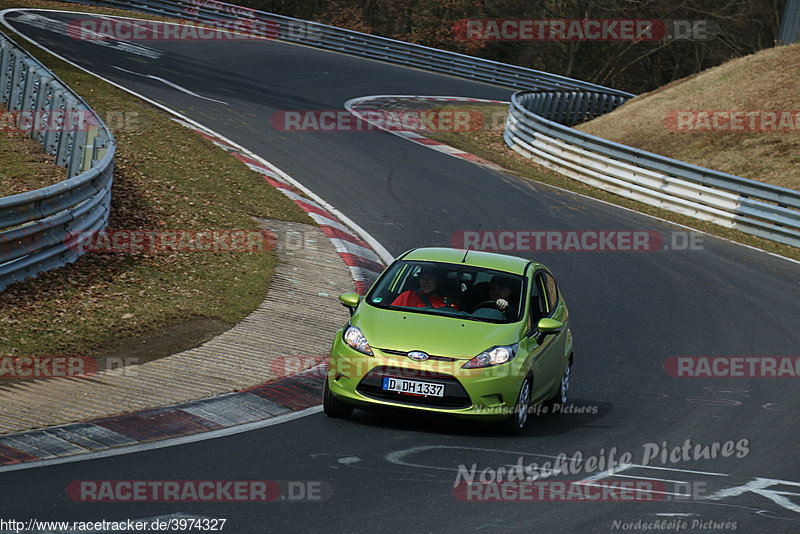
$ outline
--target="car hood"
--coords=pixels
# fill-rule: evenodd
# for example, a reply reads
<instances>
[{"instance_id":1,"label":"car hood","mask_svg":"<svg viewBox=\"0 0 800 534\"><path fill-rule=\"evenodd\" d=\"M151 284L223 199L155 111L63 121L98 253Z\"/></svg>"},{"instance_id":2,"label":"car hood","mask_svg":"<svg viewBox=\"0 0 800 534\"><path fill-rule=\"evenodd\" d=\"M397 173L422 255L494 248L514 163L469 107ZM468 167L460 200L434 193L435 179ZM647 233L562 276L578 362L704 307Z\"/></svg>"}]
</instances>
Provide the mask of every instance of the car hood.
<instances>
[{"instance_id":1,"label":"car hood","mask_svg":"<svg viewBox=\"0 0 800 534\"><path fill-rule=\"evenodd\" d=\"M378 349L404 351L422 351L432 355L468 360L485 350L498 345L511 345L520 339L522 327L521 323L499 324L419 313L380 309L362 305L352 319L351 323L362 331L370 346Z\"/></svg>"}]
</instances>

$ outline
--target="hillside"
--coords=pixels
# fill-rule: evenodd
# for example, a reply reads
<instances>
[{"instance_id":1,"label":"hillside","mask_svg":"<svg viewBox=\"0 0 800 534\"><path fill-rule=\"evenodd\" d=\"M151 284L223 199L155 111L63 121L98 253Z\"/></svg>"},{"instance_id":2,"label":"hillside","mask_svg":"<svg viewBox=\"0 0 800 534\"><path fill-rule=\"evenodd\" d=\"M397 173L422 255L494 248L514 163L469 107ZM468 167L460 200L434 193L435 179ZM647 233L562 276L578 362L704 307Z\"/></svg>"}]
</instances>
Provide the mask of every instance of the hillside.
<instances>
[{"instance_id":1,"label":"hillside","mask_svg":"<svg viewBox=\"0 0 800 534\"><path fill-rule=\"evenodd\" d=\"M613 112L580 126L579 129L600 137L713 169L794 189L800 189L800 62L800 44L762 50L755 54L735 59L696 75L676 81L632 100Z\"/></svg>"}]
</instances>

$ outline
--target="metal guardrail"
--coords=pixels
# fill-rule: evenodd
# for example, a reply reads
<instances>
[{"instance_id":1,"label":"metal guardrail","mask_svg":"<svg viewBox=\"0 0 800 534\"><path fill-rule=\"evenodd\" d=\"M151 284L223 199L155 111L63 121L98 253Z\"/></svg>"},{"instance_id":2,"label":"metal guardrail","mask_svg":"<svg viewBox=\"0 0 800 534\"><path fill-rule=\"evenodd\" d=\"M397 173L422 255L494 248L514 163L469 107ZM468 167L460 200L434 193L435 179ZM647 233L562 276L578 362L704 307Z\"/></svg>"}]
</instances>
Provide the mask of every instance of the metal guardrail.
<instances>
[{"instance_id":1,"label":"metal guardrail","mask_svg":"<svg viewBox=\"0 0 800 534\"><path fill-rule=\"evenodd\" d=\"M700 167L596 137L569 127L584 120L611 110L624 102L615 95L593 92L527 91L515 93L512 98L504 136L506 143L517 152L545 166L579 181L624 197L794 246L800 246L800 192Z\"/></svg>"},{"instance_id":2,"label":"metal guardrail","mask_svg":"<svg viewBox=\"0 0 800 534\"><path fill-rule=\"evenodd\" d=\"M785 45L800 42L800 0L787 0L782 17L777 40L777 45Z\"/></svg>"},{"instance_id":3,"label":"metal guardrail","mask_svg":"<svg viewBox=\"0 0 800 534\"><path fill-rule=\"evenodd\" d=\"M262 27L255 23L245 29L268 37L311 46L523 90L513 95L504 137L510 147L565 175L625 197L799 247L800 192L774 186L703 168L594 137L567 127L612 110L634 96L630 93L543 72L292 18L212 0L73 1L77 3L111 7L200 22L239 21L272 22Z\"/></svg>"},{"instance_id":4,"label":"metal guardrail","mask_svg":"<svg viewBox=\"0 0 800 534\"><path fill-rule=\"evenodd\" d=\"M66 180L41 189L0 198L0 290L13 283L76 260L82 252L68 245L70 236L75 232L100 230L106 226L110 207L113 162L116 146L113 136L97 115L68 86L0 31L0 103L8 117L13 117L18 128L29 132L30 137L41 144L45 152L53 156L55 164L66 168Z\"/></svg>"}]
</instances>

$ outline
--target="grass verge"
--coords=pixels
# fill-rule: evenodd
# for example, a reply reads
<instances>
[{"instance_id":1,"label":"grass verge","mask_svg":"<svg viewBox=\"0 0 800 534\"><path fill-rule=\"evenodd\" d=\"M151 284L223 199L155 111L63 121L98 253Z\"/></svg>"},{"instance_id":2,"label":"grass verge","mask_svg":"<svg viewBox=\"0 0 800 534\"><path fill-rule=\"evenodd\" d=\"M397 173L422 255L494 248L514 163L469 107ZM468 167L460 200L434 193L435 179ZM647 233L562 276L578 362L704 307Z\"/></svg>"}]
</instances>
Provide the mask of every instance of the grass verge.
<instances>
[{"instance_id":1,"label":"grass verge","mask_svg":"<svg viewBox=\"0 0 800 534\"><path fill-rule=\"evenodd\" d=\"M223 328L236 323L260 303L268 288L270 277L277 260L274 252L196 253L85 254L75 263L12 286L0 292L0 355L97 356L123 340L158 335L187 322L208 319ZM126 118L122 127L113 132L118 143L109 228L136 230L207 230L259 229L254 217L313 223L301 209L264 181L263 177L197 134L171 120L165 113L19 40L15 39L82 96L93 109ZM53 2L0 2L0 8L17 7L61 8L66 5ZM90 10L85 6L67 5L66 9Z\"/></svg>"},{"instance_id":2,"label":"grass verge","mask_svg":"<svg viewBox=\"0 0 800 534\"><path fill-rule=\"evenodd\" d=\"M791 189L800 190L800 175L797 171L800 159L800 43L762 50L758 53L735 59L691 77L679 80L631 100L616 110L579 126L580 130L610 140L697 165ZM732 119L738 111L739 119Z\"/></svg>"},{"instance_id":3,"label":"grass verge","mask_svg":"<svg viewBox=\"0 0 800 534\"><path fill-rule=\"evenodd\" d=\"M54 166L52 157L42 152L42 146L32 140L24 133L0 126L0 183L0 197L26 192L57 183L66 177L65 169ZM0 106L0 118L5 111Z\"/></svg>"},{"instance_id":4,"label":"grass verge","mask_svg":"<svg viewBox=\"0 0 800 534\"><path fill-rule=\"evenodd\" d=\"M795 248L738 231L624 198L617 195L600 190L547 169L520 155L508 147L503 138L504 120L508 112L508 106L497 104L477 104L463 105L453 104L447 106L447 111L464 111L472 114L479 113L484 117L482 127L466 132L438 131L434 133L425 133L426 136L473 154L501 166L511 174L578 193L647 214L701 230L705 232L788 257L800 260L800 250Z\"/></svg>"}]
</instances>

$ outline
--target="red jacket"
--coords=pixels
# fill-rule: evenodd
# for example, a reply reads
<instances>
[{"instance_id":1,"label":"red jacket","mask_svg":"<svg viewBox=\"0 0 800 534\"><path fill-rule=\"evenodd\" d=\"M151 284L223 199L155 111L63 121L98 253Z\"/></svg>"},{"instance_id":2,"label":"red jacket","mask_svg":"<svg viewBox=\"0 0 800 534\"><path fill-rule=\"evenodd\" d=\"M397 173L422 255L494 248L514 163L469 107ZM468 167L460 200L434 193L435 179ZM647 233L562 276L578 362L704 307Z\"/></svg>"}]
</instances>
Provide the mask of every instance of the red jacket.
<instances>
[{"instance_id":1,"label":"red jacket","mask_svg":"<svg viewBox=\"0 0 800 534\"><path fill-rule=\"evenodd\" d=\"M392 303L393 306L420 307L424 307L427 305L416 290L408 290L397 297ZM440 296L428 296L431 305L436 308L445 306L444 297ZM451 307L457 308L453 303Z\"/></svg>"}]
</instances>

